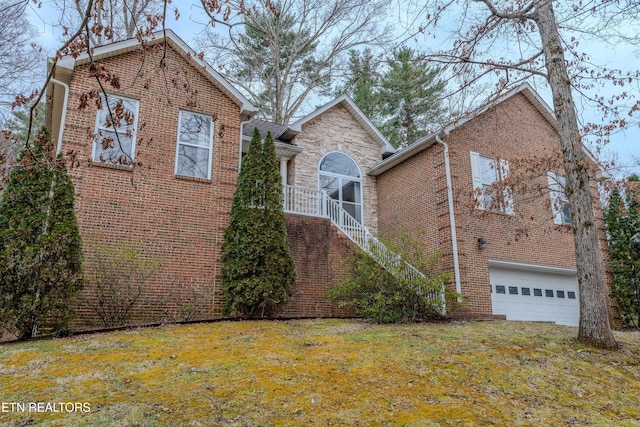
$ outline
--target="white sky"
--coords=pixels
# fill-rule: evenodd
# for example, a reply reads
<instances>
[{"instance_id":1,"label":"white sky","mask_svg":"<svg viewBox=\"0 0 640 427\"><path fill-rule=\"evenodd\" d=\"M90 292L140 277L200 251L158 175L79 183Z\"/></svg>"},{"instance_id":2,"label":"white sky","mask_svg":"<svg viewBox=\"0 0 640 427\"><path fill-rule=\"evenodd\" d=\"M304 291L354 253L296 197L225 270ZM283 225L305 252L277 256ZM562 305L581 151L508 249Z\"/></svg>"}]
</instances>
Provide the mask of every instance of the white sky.
<instances>
[{"instance_id":1,"label":"white sky","mask_svg":"<svg viewBox=\"0 0 640 427\"><path fill-rule=\"evenodd\" d=\"M173 0L173 6L178 6L181 16L177 22L173 17L173 13L169 13L167 20L167 26L177 33L188 44L195 48L195 38L202 32L207 20L201 9L197 0L189 0L179 1ZM623 69L640 68L637 53L638 47L626 45L612 47L585 41L582 46L591 56L595 63ZM610 143L603 149L605 159L608 152L616 153L620 163L624 165L632 165L634 157L640 159L640 127L636 124L613 135ZM43 8L37 9L31 4L31 20L41 34L39 43L52 53L58 48L59 30L52 28L51 23L56 21L58 11L50 6L50 2L44 1ZM588 116L596 114L591 110L580 111L586 121L593 119ZM549 91L541 90L540 95L551 105ZM432 43L430 39L418 38L414 40L418 46L422 43ZM625 89L632 91L636 99L640 99L637 87ZM389 19L403 19L399 14ZM221 31L225 31L225 26L218 26ZM635 167L636 172L640 167ZM625 170L624 175L629 173Z\"/></svg>"}]
</instances>

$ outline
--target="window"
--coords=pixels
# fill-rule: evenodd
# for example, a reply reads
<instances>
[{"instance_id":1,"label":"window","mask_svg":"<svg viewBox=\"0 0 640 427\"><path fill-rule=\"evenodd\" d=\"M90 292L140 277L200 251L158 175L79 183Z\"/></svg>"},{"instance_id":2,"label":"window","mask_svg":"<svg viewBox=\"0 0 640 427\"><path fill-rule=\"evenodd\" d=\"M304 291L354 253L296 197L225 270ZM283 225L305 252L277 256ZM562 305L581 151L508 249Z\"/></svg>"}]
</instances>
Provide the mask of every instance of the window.
<instances>
[{"instance_id":1,"label":"window","mask_svg":"<svg viewBox=\"0 0 640 427\"><path fill-rule=\"evenodd\" d=\"M211 179L211 172L213 141L213 122L212 117L185 111L180 111L179 116L177 145L175 169L175 174L185 176L207 179Z\"/></svg>"},{"instance_id":2,"label":"window","mask_svg":"<svg viewBox=\"0 0 640 427\"><path fill-rule=\"evenodd\" d=\"M506 293L506 289L505 286L497 285L496 286L496 293L500 294L504 294Z\"/></svg>"},{"instance_id":3,"label":"window","mask_svg":"<svg viewBox=\"0 0 640 427\"><path fill-rule=\"evenodd\" d=\"M525 296L529 296L531 295L530 290L530 288L526 287L522 287L521 290L521 294Z\"/></svg>"},{"instance_id":4,"label":"window","mask_svg":"<svg viewBox=\"0 0 640 427\"><path fill-rule=\"evenodd\" d=\"M554 224L571 224L571 215L568 198L567 198L564 190L566 183L566 177L558 175L552 172L547 173L552 212L554 217Z\"/></svg>"},{"instance_id":5,"label":"window","mask_svg":"<svg viewBox=\"0 0 640 427\"><path fill-rule=\"evenodd\" d=\"M108 94L106 100L102 97L101 108L97 110L92 155L93 161L125 165L131 165L135 156L136 135L139 101Z\"/></svg>"},{"instance_id":6,"label":"window","mask_svg":"<svg viewBox=\"0 0 640 427\"><path fill-rule=\"evenodd\" d=\"M560 290L557 290L556 293L557 298L565 298L565 292Z\"/></svg>"},{"instance_id":7,"label":"window","mask_svg":"<svg viewBox=\"0 0 640 427\"><path fill-rule=\"evenodd\" d=\"M536 288L534 288L534 296L542 296L542 289Z\"/></svg>"},{"instance_id":8,"label":"window","mask_svg":"<svg viewBox=\"0 0 640 427\"><path fill-rule=\"evenodd\" d=\"M554 293L553 290L545 289L545 296L548 297L554 297Z\"/></svg>"},{"instance_id":9,"label":"window","mask_svg":"<svg viewBox=\"0 0 640 427\"><path fill-rule=\"evenodd\" d=\"M568 292L568 299L576 299L576 295L575 292L569 291Z\"/></svg>"},{"instance_id":10,"label":"window","mask_svg":"<svg viewBox=\"0 0 640 427\"><path fill-rule=\"evenodd\" d=\"M518 295L518 287L513 286L509 286L509 294L514 295Z\"/></svg>"},{"instance_id":11,"label":"window","mask_svg":"<svg viewBox=\"0 0 640 427\"><path fill-rule=\"evenodd\" d=\"M491 191L491 185L504 179L508 176L508 162L504 160L499 160L481 155L472 151L470 154L473 185L478 209L485 210L491 210L505 213L513 215L513 202L510 188L506 188L499 192L496 190Z\"/></svg>"},{"instance_id":12,"label":"window","mask_svg":"<svg viewBox=\"0 0 640 427\"><path fill-rule=\"evenodd\" d=\"M360 170L355 161L345 154L338 152L332 152L325 155L321 160L319 164L319 187L327 193L329 197L337 201L343 209L359 222L362 223L362 203L361 174Z\"/></svg>"}]
</instances>

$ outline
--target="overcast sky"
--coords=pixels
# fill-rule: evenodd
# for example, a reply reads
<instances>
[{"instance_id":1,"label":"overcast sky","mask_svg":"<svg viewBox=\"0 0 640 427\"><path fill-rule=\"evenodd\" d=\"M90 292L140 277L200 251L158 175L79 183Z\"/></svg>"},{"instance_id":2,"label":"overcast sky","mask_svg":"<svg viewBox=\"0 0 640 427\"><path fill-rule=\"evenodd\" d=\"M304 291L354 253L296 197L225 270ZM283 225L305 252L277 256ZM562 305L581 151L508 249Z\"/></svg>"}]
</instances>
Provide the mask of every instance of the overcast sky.
<instances>
[{"instance_id":1,"label":"overcast sky","mask_svg":"<svg viewBox=\"0 0 640 427\"><path fill-rule=\"evenodd\" d=\"M171 13L167 20L167 26L177 33L184 41L195 48L195 39L203 30L206 24L206 19L199 5L199 1L187 0L178 2L174 1L173 5L179 5L181 17L176 21ZM621 45L613 47L584 40L581 47L590 54L594 63L624 69L638 68L640 64L637 55L637 46ZM634 157L640 159L640 127L636 124L612 136L610 144L604 148L604 159L608 157L607 152L616 152L621 164L626 165L634 165ZM59 40L59 33L50 26L50 22L55 22L56 10L47 6L48 2L45 0L43 8L36 9L31 5L31 20L41 34L40 43L49 51L53 53L58 46ZM578 108L584 121L594 121L596 116L592 109L582 109L579 105ZM539 93L547 103L551 105L550 91L538 84ZM433 43L432 39L424 39L416 38L412 41L418 45L422 43ZM640 97L637 88L628 88L638 100ZM226 31L225 26L219 26L220 31ZM394 19L401 19L397 15ZM310 112L304 110L305 114Z\"/></svg>"}]
</instances>

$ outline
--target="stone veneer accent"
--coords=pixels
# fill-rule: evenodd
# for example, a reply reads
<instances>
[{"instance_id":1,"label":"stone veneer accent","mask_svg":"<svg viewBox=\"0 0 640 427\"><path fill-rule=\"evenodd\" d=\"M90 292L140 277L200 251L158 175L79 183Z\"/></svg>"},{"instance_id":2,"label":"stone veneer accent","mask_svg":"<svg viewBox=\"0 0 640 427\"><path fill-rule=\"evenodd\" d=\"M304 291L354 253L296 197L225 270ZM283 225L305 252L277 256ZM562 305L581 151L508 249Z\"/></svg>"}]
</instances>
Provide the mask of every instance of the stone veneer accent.
<instances>
[{"instance_id":1,"label":"stone veneer accent","mask_svg":"<svg viewBox=\"0 0 640 427\"><path fill-rule=\"evenodd\" d=\"M376 177L366 175L366 171L381 161L381 148L369 135L355 119L347 109L340 105L336 106L303 125L301 133L296 136L294 143L304 150L296 156L290 169L291 175L288 181L294 185L316 189L318 188L318 165L324 155L333 151L338 151L349 155L358 165L362 174L362 183L364 223L372 232L376 233L378 228L378 195Z\"/></svg>"}]
</instances>

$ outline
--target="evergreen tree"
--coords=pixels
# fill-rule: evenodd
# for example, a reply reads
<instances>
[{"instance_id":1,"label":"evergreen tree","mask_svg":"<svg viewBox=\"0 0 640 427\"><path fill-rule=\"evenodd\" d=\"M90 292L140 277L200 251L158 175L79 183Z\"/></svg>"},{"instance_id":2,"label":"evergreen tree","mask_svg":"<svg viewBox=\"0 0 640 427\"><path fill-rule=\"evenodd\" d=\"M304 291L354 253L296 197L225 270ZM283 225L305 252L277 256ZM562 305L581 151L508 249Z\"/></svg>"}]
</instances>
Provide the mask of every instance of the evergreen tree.
<instances>
[{"instance_id":1,"label":"evergreen tree","mask_svg":"<svg viewBox=\"0 0 640 427\"><path fill-rule=\"evenodd\" d=\"M284 216L282 208L282 193L281 182L273 137L269 131L263 144L259 130L255 128L248 152L243 160L233 201L229 225L225 231L224 240L222 247L222 284L225 301L223 314L245 317L262 317L272 315L278 306L290 300L291 288L295 280L295 266L288 249Z\"/></svg>"},{"instance_id":2,"label":"evergreen tree","mask_svg":"<svg viewBox=\"0 0 640 427\"><path fill-rule=\"evenodd\" d=\"M363 112L396 148L410 145L429 133L429 128L436 124L443 111L437 102L444 89L444 83L436 78L440 70L429 67L427 61L419 57L414 50L405 47L396 52L386 60L386 66L379 72L370 50L366 49L361 53L356 51L350 51L349 76L344 85L337 91L337 95L348 94Z\"/></svg>"},{"instance_id":3,"label":"evergreen tree","mask_svg":"<svg viewBox=\"0 0 640 427\"><path fill-rule=\"evenodd\" d=\"M12 132L11 137L24 144L20 144L23 148L26 141L30 122L31 122L31 139L33 139L38 130L45 126L45 111L46 107L44 102L42 100L37 106L32 122L30 115L29 108L24 107L11 112L11 117L6 124L6 128Z\"/></svg>"},{"instance_id":4,"label":"evergreen tree","mask_svg":"<svg viewBox=\"0 0 640 427\"><path fill-rule=\"evenodd\" d=\"M349 96L366 116L375 124L379 124L380 120L380 97L378 93L378 88L380 81L380 76L377 71L377 67L373 60L373 56L370 49L366 48L362 53L356 50L350 50L349 67L349 77L343 86L336 91L336 95L340 95L345 94Z\"/></svg>"},{"instance_id":5,"label":"evergreen tree","mask_svg":"<svg viewBox=\"0 0 640 427\"><path fill-rule=\"evenodd\" d=\"M383 115L386 119L380 128L383 133L395 147L401 147L409 145L428 134L429 127L434 125L443 109L438 105L438 98L444 88L444 83L436 78L440 70L428 67L427 62L417 56L413 49L403 47L397 51L393 58L387 61L389 68L387 72L382 76L380 94Z\"/></svg>"},{"instance_id":6,"label":"evergreen tree","mask_svg":"<svg viewBox=\"0 0 640 427\"><path fill-rule=\"evenodd\" d=\"M613 191L610 198L609 205L605 211L605 220L608 236L608 243L611 269L614 276L614 281L611 291L611 295L614 300L614 306L623 324L627 326L640 327L640 216L638 212L638 203L635 198L635 191L629 186L624 199L618 190Z\"/></svg>"},{"instance_id":7,"label":"evergreen tree","mask_svg":"<svg viewBox=\"0 0 640 427\"><path fill-rule=\"evenodd\" d=\"M265 11L245 17L245 33L238 36L237 41L234 45L234 55L238 58L228 66L227 77L246 90L254 104L259 107L265 118L276 123L287 124L305 97L300 94L305 94L312 88L320 93L327 91L331 81L327 65L316 60L318 43L312 37L309 30L300 27L299 21L291 15L280 12Z\"/></svg>"},{"instance_id":8,"label":"evergreen tree","mask_svg":"<svg viewBox=\"0 0 640 427\"><path fill-rule=\"evenodd\" d=\"M74 209L74 188L63 162L52 157L53 150L45 129L28 150L24 149L19 158L19 166L12 170L9 183L3 192L0 202L0 327L22 339L28 338L36 332L48 329L57 332L64 330L73 313L71 306L74 298L81 287L82 249Z\"/></svg>"}]
</instances>

